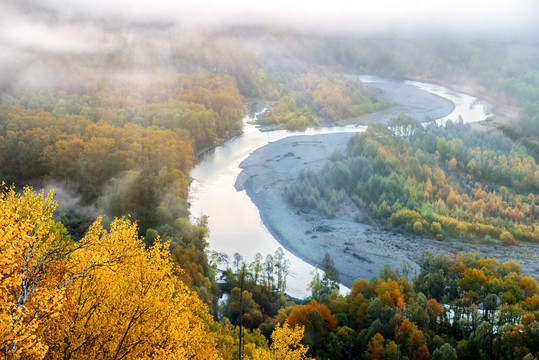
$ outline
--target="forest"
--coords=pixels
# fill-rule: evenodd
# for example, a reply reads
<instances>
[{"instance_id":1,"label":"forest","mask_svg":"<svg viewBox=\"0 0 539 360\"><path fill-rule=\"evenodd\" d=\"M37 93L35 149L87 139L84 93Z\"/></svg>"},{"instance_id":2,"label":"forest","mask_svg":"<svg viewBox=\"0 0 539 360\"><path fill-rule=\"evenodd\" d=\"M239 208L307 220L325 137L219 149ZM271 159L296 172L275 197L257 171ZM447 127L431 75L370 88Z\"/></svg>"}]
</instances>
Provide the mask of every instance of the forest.
<instances>
[{"instance_id":1,"label":"forest","mask_svg":"<svg viewBox=\"0 0 539 360\"><path fill-rule=\"evenodd\" d=\"M222 320L216 323L207 306L182 278L184 271L171 258L167 242L156 241L149 248L137 234L137 226L125 218L115 219L107 231L98 217L81 240L72 240L63 225L52 218L55 205L52 194L36 193L28 186L21 193L5 186L0 196L0 248L3 254L0 284L3 305L0 311L0 348L5 358L91 358L218 359L306 359L311 358L354 359L394 359L398 357L412 359L534 358L539 353L537 317L539 313L539 288L536 280L522 273L519 263L513 260L504 263L472 253L446 254L421 253L418 259L421 270L410 283L407 278L408 270L385 267L377 278L356 280L348 294L340 294L336 287L338 274L329 255L323 261L325 272L322 277L315 275L310 285L311 296L298 304L285 299L286 262L278 252L262 262L260 256L249 266L236 255L233 268L227 270L227 285L231 288Z\"/></svg>"},{"instance_id":2,"label":"forest","mask_svg":"<svg viewBox=\"0 0 539 360\"><path fill-rule=\"evenodd\" d=\"M312 77L291 72L287 81L278 82L261 59L250 50L242 47L220 47L200 49L179 47L176 51L179 57L174 71L164 72L151 64L138 64L143 70L154 72L149 82L140 83L135 79L125 79L118 74L118 68L131 66L131 58L122 53L115 54L113 63L100 64L96 59L77 59L74 65L80 71L99 66L105 67L106 73L74 71L62 75L55 83L38 86L16 86L7 83L1 90L0 117L0 179L21 188L27 183L42 188L54 188L61 199L54 218L64 224L74 239L82 238L97 216L102 216L104 225L109 226L115 218L126 216L137 223L137 232L150 247L159 236L169 241L173 258L185 271L181 278L215 311L219 291L207 255L207 230L204 216L192 225L186 196L191 180L189 173L196 163L198 155L241 133L247 99L279 100L274 109L282 108L288 117L294 117L296 113L282 105L296 97L294 91L304 87L297 104L306 110L314 107L313 100L300 99L315 90L318 96L316 111L366 112L376 110L383 101L358 83L339 79L329 80L326 75ZM348 95L344 103L334 103L338 98L328 98L326 94L339 89ZM371 104L360 110L357 104Z\"/></svg>"},{"instance_id":3,"label":"forest","mask_svg":"<svg viewBox=\"0 0 539 360\"><path fill-rule=\"evenodd\" d=\"M266 126L275 125L284 125L287 130L296 130L311 126L327 123L331 124L340 121L346 120L350 121L361 116L388 107L390 103L375 92L365 87L359 82L340 77L332 79L324 78L320 79L320 76L306 74L292 80L290 88L292 89L276 103L261 119L261 123Z\"/></svg>"},{"instance_id":4,"label":"forest","mask_svg":"<svg viewBox=\"0 0 539 360\"><path fill-rule=\"evenodd\" d=\"M351 201L357 208L357 221L443 241L448 238L512 245L539 242L536 199L539 186L539 58L536 47L487 42L355 38L272 30L257 26L202 31L194 37L139 23L131 36L145 34L135 47L125 38L110 49L108 43L91 53L51 51L29 46L18 65L3 66L0 83L0 352L5 359L430 359L539 359L539 290L536 279L523 273L517 260L503 262L474 253L418 253L419 274L387 265L377 277L356 280L348 294L339 293L339 275L329 254L321 263L322 274L313 271L307 299L291 299L286 293L290 265L281 248L273 254L259 254L248 264L239 253L229 260L209 251L210 231L206 217L190 220L188 196L192 170L204 153L241 134L245 115L266 107L261 123L264 129L300 130L313 126L358 123L363 115L390 107L392 103L354 79L359 73L421 80L464 89L493 103L493 112L503 114L494 131L478 130L457 121L446 126L424 125L402 115L385 125L371 123L365 132L350 139L345 153L335 153L320 172L307 170L286 186L286 197L292 205L333 218L343 202ZM102 27L120 34L121 23ZM153 31L166 40L164 52Z\"/></svg>"},{"instance_id":5,"label":"forest","mask_svg":"<svg viewBox=\"0 0 539 360\"><path fill-rule=\"evenodd\" d=\"M367 221L371 218L388 227L397 227L409 232L431 236L441 240L446 236L465 238L478 238L488 242L496 238L507 244L539 241L539 229L537 225L535 197L539 190L539 170L533 157L529 155L524 148L517 146L500 132L487 133L481 130L473 130L470 125L448 123L444 126L429 125L425 127L412 118L403 116L390 120L388 127L378 124L371 124L365 132L351 137L347 145L347 154L333 153L332 160L318 170L304 170L296 180L285 188L287 198L295 206L316 210L327 216L332 217L346 199L351 199L358 208L357 221Z\"/></svg>"}]
</instances>

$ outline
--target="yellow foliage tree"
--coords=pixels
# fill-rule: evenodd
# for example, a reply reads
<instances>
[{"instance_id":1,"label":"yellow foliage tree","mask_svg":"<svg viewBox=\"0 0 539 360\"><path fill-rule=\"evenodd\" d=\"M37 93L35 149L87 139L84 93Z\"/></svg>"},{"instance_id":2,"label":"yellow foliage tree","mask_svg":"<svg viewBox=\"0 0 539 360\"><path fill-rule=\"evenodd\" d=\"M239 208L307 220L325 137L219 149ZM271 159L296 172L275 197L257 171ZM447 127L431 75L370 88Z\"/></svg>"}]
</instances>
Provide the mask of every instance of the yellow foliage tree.
<instances>
[{"instance_id":1,"label":"yellow foliage tree","mask_svg":"<svg viewBox=\"0 0 539 360\"><path fill-rule=\"evenodd\" d=\"M65 284L61 279L66 256L71 251L70 244L57 228L51 218L54 207L51 193L46 197L42 194L34 194L30 188L25 188L22 194L16 193L14 189L3 188L0 192L0 351L4 358L42 358L48 349L43 339L46 320L57 316L64 296Z\"/></svg>"},{"instance_id":2,"label":"yellow foliage tree","mask_svg":"<svg viewBox=\"0 0 539 360\"><path fill-rule=\"evenodd\" d=\"M384 346L385 340L380 333L376 333L370 340L367 347L367 350L364 355L364 358L368 360L383 360L385 357L385 351Z\"/></svg>"},{"instance_id":3,"label":"yellow foliage tree","mask_svg":"<svg viewBox=\"0 0 539 360\"><path fill-rule=\"evenodd\" d=\"M406 305L404 298L404 287L396 281L391 279L386 280L380 279L376 286L376 292L378 296L386 306L395 307L402 311Z\"/></svg>"},{"instance_id":4,"label":"yellow foliage tree","mask_svg":"<svg viewBox=\"0 0 539 360\"><path fill-rule=\"evenodd\" d=\"M423 226L420 220L418 220L413 224L413 228L414 232L418 233L422 233L423 231Z\"/></svg>"},{"instance_id":5,"label":"yellow foliage tree","mask_svg":"<svg viewBox=\"0 0 539 360\"><path fill-rule=\"evenodd\" d=\"M72 261L78 272L103 262L107 265L94 267L88 275L76 281L67 297L67 310L55 324L56 334L51 345L51 357L68 357L80 359L109 359L162 358L217 359L216 339L208 332L212 320L205 305L178 278L179 268L175 268L169 257L167 246L157 243L147 251L137 235L137 226L124 218L113 222L109 232L103 229L98 218L84 238L90 245L73 255Z\"/></svg>"},{"instance_id":6,"label":"yellow foliage tree","mask_svg":"<svg viewBox=\"0 0 539 360\"><path fill-rule=\"evenodd\" d=\"M218 359L216 341L209 328L213 321L206 307L177 276L181 271L170 261L167 246L158 244L147 251L137 236L137 227L126 219L114 220L110 231L104 230L98 219L83 239L75 243L65 236L65 229L51 219L55 206L51 195L36 194L27 187L21 195L10 189L4 189L0 194L0 351L4 358L16 358L139 359Z\"/></svg>"},{"instance_id":7,"label":"yellow foliage tree","mask_svg":"<svg viewBox=\"0 0 539 360\"><path fill-rule=\"evenodd\" d=\"M253 360L311 360L306 355L308 347L301 344L304 328L299 326L291 327L288 323L284 323L282 327L277 327L273 332L271 336L272 344L269 350L258 348L253 351Z\"/></svg>"}]
</instances>

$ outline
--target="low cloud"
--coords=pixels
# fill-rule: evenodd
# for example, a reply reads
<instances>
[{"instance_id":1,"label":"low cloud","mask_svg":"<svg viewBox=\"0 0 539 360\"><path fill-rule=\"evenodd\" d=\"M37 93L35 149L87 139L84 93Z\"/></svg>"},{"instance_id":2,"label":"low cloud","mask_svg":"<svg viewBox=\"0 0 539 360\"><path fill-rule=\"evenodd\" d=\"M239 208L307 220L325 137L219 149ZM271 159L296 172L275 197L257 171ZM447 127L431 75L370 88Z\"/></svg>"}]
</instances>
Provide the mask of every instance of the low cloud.
<instances>
[{"instance_id":1,"label":"low cloud","mask_svg":"<svg viewBox=\"0 0 539 360\"><path fill-rule=\"evenodd\" d=\"M111 35L115 32L136 31L137 27L196 27L213 28L237 26L262 26L342 35L363 36L390 36L411 37L433 35L473 38L488 38L493 40L538 42L539 28L539 3L535 0L493 1L443 0L438 1L426 0L413 1L391 0L378 0L374 2L352 2L345 0L323 1L291 0L275 0L264 2L237 0L222 1L218 0L154 0L150 1L132 0L69 0L8 0L2 7L3 27L0 35L3 41L19 42L23 45L42 45L53 50L69 46L75 51L90 47L103 40L103 34Z\"/></svg>"},{"instance_id":2,"label":"low cloud","mask_svg":"<svg viewBox=\"0 0 539 360\"><path fill-rule=\"evenodd\" d=\"M170 48L181 43L204 43L207 35L218 36L235 27L254 28L267 28L280 31L333 36L420 39L432 37L498 41L539 45L539 2L535 0L520 0L497 2L482 0L421 0L417 1L387 0L353 3L347 0L322 1L302 0L275 0L264 2L241 0L145 0L69 0L3 0L0 6L0 82L43 83L55 77L54 71L63 71L70 65L66 55L105 59L112 53L132 54L143 60L156 55L170 59ZM133 66L138 66L135 58Z\"/></svg>"}]
</instances>

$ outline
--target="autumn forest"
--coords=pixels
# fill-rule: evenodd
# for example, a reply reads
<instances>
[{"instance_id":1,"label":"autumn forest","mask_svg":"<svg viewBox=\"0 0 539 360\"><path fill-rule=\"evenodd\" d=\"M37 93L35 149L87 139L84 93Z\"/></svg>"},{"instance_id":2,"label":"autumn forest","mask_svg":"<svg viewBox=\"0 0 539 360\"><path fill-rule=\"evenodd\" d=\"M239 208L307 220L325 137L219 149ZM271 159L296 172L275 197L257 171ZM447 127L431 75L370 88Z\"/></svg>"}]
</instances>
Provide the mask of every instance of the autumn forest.
<instances>
[{"instance_id":1,"label":"autumn forest","mask_svg":"<svg viewBox=\"0 0 539 360\"><path fill-rule=\"evenodd\" d=\"M260 112L257 124L262 131L300 131L321 126L363 125L366 129L351 136L344 151L336 151L317 170L306 166L297 177L282 185L283 202L299 211L333 220L345 204L358 214L353 221L388 232L443 242L453 238L464 243L524 248L539 246L539 168L539 60L537 47L486 41L379 38L313 34L255 26L200 30L197 36L177 36L164 25L149 24L133 30L139 37L85 54L35 47L24 48L33 65L1 64L0 87L0 355L6 359L411 359L539 359L539 264L535 273L524 272L518 258L501 260L475 252L419 252L412 260L418 271L404 264L388 264L370 279L357 279L343 292L335 262L327 253L305 287L309 295L298 300L286 292L292 270L283 249L248 260L238 253L228 256L212 251L209 218L191 213L188 194L192 170L207 154L243 133L245 119ZM458 120L439 125L402 114L378 122L375 115L394 106L393 102L358 80L364 74L437 83L484 99L492 105L493 118L477 126ZM122 32L110 24L103 27L116 36Z\"/></svg>"}]
</instances>

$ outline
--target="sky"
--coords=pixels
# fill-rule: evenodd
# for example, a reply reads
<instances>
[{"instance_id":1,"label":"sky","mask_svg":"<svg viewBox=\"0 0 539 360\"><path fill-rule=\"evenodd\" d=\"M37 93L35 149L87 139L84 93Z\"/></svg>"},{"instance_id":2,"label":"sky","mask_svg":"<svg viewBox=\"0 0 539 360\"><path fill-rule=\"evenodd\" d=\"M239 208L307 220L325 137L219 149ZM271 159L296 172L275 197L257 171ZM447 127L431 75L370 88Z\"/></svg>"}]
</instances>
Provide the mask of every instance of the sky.
<instances>
[{"instance_id":1,"label":"sky","mask_svg":"<svg viewBox=\"0 0 539 360\"><path fill-rule=\"evenodd\" d=\"M400 37L407 38L431 36L454 36L469 39L483 39L532 43L539 44L539 0L514 0L510 1L484 0L324 0L272 0L266 1L244 0L150 0L1 0L0 5L0 48L36 47L54 51L69 50L82 52L101 46L107 46L118 32L122 33L146 25L180 28L218 28L224 26L255 26L262 25L276 28L335 35Z\"/></svg>"}]
</instances>

